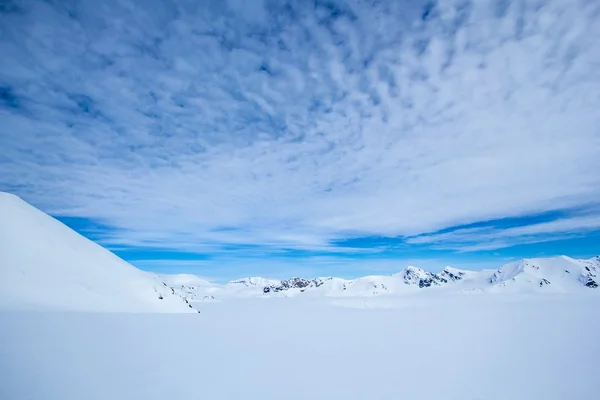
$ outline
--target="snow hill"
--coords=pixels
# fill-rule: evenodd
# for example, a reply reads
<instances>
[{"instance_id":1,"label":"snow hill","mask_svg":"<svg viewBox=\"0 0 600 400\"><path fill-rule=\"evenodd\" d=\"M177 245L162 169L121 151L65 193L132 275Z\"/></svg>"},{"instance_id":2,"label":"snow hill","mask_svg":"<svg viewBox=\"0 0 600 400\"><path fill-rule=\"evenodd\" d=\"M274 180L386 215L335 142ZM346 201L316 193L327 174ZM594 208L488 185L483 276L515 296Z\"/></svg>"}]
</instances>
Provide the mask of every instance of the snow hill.
<instances>
[{"instance_id":1,"label":"snow hill","mask_svg":"<svg viewBox=\"0 0 600 400\"><path fill-rule=\"evenodd\" d=\"M0 292L0 309L19 309L114 312L196 312L187 301L155 276L139 270L105 249L75 232L60 222L28 204L16 196L0 192L0 277L2 288Z\"/></svg>"},{"instance_id":2,"label":"snow hill","mask_svg":"<svg viewBox=\"0 0 600 400\"><path fill-rule=\"evenodd\" d=\"M396 274L388 276L368 276L350 280L332 277L306 279L297 277L283 280L277 280L254 277L236 280L223 285L216 284L203 280L198 285L188 274L184 285L178 282L182 279L177 275L165 275L161 278L170 285L174 291L192 301L217 301L222 299L239 297L320 296L373 296L389 294L403 294L418 293L424 290L440 290L464 292L514 293L543 292L560 292L589 291L598 287L600 268L600 256L587 260L579 260L564 256L549 258L533 258L505 264L497 270L470 271L447 267L437 274L416 267L410 266Z\"/></svg>"},{"instance_id":3,"label":"snow hill","mask_svg":"<svg viewBox=\"0 0 600 400\"><path fill-rule=\"evenodd\" d=\"M490 279L490 283L499 288L503 288L507 287L519 290L533 286L541 288L553 285L559 285L562 290L573 290L583 287L581 286L594 289L598 287L598 279L597 275L600 271L600 257L596 257L589 260L578 260L565 256L541 259L525 259L505 265L496 271Z\"/></svg>"}]
</instances>

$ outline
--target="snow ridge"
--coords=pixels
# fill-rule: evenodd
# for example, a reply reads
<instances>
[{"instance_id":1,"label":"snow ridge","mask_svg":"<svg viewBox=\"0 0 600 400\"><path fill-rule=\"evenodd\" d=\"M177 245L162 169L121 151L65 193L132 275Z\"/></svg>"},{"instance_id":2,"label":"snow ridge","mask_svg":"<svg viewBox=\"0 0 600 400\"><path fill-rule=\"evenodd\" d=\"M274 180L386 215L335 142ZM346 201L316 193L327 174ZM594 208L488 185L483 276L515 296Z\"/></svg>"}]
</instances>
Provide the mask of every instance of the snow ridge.
<instances>
[{"instance_id":1,"label":"snow ridge","mask_svg":"<svg viewBox=\"0 0 600 400\"><path fill-rule=\"evenodd\" d=\"M0 309L24 309L70 311L115 312L196 312L185 298L180 296L157 276L139 270L105 249L72 230L60 222L28 204L16 196L0 192L0 271L2 289L0 293Z\"/></svg>"}]
</instances>

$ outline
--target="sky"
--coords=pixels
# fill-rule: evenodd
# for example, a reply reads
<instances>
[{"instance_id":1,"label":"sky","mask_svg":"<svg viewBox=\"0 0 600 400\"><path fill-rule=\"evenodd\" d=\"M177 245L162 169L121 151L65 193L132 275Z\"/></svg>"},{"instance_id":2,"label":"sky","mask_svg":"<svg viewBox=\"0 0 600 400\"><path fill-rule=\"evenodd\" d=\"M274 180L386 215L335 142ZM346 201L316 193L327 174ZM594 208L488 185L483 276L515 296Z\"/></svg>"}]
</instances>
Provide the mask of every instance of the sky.
<instances>
[{"instance_id":1,"label":"sky","mask_svg":"<svg viewBox=\"0 0 600 400\"><path fill-rule=\"evenodd\" d=\"M337 275L345 277L396 272L410 264L437 271L446 265L467 268L495 268L508 259L565 254L582 258L600 254L600 65L600 1L591 0L285 1L113 0L5 0L0 3L0 190L14 193L142 269L166 273L192 273L218 281L253 275L276 277Z\"/></svg>"}]
</instances>

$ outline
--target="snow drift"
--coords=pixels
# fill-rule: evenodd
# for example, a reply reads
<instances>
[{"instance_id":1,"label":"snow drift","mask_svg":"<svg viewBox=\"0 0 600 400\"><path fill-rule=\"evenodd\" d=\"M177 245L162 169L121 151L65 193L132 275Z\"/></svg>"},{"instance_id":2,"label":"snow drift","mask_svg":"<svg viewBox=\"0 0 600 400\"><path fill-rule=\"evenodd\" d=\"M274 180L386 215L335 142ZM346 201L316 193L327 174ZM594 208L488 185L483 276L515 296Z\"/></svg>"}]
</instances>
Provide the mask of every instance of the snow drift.
<instances>
[{"instance_id":1,"label":"snow drift","mask_svg":"<svg viewBox=\"0 0 600 400\"><path fill-rule=\"evenodd\" d=\"M0 277L2 284L0 295L0 308L75 311L122 312L195 312L187 302L156 277L137 269L112 253L77 233L55 219L28 204L16 196L0 192Z\"/></svg>"}]
</instances>

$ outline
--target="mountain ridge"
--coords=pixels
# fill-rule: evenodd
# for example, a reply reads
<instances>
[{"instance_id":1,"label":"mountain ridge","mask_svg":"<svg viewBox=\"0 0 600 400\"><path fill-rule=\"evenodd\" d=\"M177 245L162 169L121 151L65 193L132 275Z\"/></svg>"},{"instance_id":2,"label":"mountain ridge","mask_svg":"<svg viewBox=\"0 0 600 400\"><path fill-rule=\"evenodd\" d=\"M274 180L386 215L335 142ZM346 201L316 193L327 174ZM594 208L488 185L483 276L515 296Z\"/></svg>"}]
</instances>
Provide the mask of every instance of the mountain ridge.
<instances>
[{"instance_id":1,"label":"mountain ridge","mask_svg":"<svg viewBox=\"0 0 600 400\"><path fill-rule=\"evenodd\" d=\"M474 292L568 292L599 289L600 283L600 256L584 259L576 259L566 256L543 258L526 258L505 264L495 270L463 270L448 266L436 274L415 266L408 266L395 274L366 276L353 279L330 277L275 279L252 277L233 280L221 286L191 274L159 275L140 270L14 195L0 192L0 265L0 275L4 287L0 294L0 308L25 308L78 311L141 312L196 312L190 302L195 301L217 301L228 298L313 296L317 297L366 296L419 293L425 290L446 290L469 293Z\"/></svg>"},{"instance_id":2,"label":"mountain ridge","mask_svg":"<svg viewBox=\"0 0 600 400\"><path fill-rule=\"evenodd\" d=\"M497 269L465 270L448 266L438 273L430 272L416 266L409 266L394 274L366 276L353 279L330 277L275 279L256 277L237 279L221 285L212 283L201 288L187 287L186 292L190 301L201 301L206 295L211 300L230 297L253 297L262 296L269 297L306 295L323 296L374 296L388 294L406 294L426 290L443 289L461 292L488 292L492 293L511 292L568 292L598 288L600 281L598 277L600 273L600 256L587 259L576 259L566 256L543 258L526 258L505 264ZM173 282L175 276L161 275L167 283ZM176 285L172 285L175 292L182 289Z\"/></svg>"}]
</instances>

